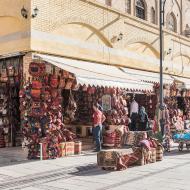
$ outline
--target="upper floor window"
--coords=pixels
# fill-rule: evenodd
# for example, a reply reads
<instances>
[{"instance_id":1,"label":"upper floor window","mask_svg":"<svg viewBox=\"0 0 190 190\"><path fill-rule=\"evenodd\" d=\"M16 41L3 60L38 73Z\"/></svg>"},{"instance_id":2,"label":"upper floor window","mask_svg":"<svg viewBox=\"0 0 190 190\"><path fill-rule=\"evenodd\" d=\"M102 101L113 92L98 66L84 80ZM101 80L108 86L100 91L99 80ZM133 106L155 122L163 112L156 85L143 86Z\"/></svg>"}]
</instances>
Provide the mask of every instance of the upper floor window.
<instances>
[{"instance_id":1,"label":"upper floor window","mask_svg":"<svg viewBox=\"0 0 190 190\"><path fill-rule=\"evenodd\" d=\"M107 6L112 6L112 0L106 0L105 3Z\"/></svg>"},{"instance_id":2,"label":"upper floor window","mask_svg":"<svg viewBox=\"0 0 190 190\"><path fill-rule=\"evenodd\" d=\"M152 6L151 11L151 23L156 24L156 13L154 8Z\"/></svg>"},{"instance_id":3,"label":"upper floor window","mask_svg":"<svg viewBox=\"0 0 190 190\"><path fill-rule=\"evenodd\" d=\"M167 27L170 31L177 32L177 21L175 15L172 13L171 13L168 18Z\"/></svg>"},{"instance_id":4,"label":"upper floor window","mask_svg":"<svg viewBox=\"0 0 190 190\"><path fill-rule=\"evenodd\" d=\"M136 0L136 15L137 17L145 20L145 5L143 0Z\"/></svg>"},{"instance_id":5,"label":"upper floor window","mask_svg":"<svg viewBox=\"0 0 190 190\"><path fill-rule=\"evenodd\" d=\"M125 0L125 12L130 14L131 12L131 0Z\"/></svg>"}]
</instances>

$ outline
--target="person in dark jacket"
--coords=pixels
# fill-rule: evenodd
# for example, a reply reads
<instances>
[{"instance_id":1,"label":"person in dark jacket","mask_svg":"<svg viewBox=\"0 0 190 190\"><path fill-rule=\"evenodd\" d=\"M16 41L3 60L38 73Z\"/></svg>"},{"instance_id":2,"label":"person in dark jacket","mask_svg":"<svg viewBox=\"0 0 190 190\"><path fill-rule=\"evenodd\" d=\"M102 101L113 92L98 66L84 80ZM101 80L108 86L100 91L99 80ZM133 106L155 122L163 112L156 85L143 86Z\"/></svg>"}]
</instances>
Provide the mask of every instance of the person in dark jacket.
<instances>
[{"instance_id":1,"label":"person in dark jacket","mask_svg":"<svg viewBox=\"0 0 190 190\"><path fill-rule=\"evenodd\" d=\"M143 106L140 108L139 115L139 131L146 131L146 130L148 127L148 116L146 112L144 107Z\"/></svg>"}]
</instances>

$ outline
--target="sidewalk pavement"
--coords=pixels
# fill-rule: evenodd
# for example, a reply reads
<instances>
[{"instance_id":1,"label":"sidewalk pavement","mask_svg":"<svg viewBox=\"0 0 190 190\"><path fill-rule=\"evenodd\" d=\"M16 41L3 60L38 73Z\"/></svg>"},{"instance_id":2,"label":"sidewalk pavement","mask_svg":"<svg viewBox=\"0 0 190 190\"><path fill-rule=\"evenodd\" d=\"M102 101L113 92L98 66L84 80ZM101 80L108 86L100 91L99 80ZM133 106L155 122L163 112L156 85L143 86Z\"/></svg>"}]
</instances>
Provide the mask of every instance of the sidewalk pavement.
<instances>
[{"instance_id":1,"label":"sidewalk pavement","mask_svg":"<svg viewBox=\"0 0 190 190\"><path fill-rule=\"evenodd\" d=\"M4 166L0 167L0 189L15 190L66 190L111 190L109 189L118 190L122 190L126 189L131 190L190 190L190 184L189 176L190 170L190 152L185 150L179 153L177 148L170 153L166 154L163 161L143 166L133 167L123 171L116 171L112 172L108 171L104 171L97 167L96 162L96 153L90 153L83 155L57 159L53 160L37 161L11 162L11 165Z\"/></svg>"}]
</instances>

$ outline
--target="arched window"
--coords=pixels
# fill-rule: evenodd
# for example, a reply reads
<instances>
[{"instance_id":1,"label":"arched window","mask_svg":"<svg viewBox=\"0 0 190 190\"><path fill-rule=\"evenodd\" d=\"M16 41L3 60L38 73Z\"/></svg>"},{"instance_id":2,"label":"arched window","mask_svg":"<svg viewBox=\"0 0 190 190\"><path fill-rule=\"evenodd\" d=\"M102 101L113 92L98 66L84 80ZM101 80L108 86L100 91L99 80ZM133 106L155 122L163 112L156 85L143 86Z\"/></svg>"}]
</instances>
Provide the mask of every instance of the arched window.
<instances>
[{"instance_id":1,"label":"arched window","mask_svg":"<svg viewBox=\"0 0 190 190\"><path fill-rule=\"evenodd\" d=\"M177 32L177 21L175 16L172 12L171 14L169 14L167 25L167 27L170 31Z\"/></svg>"},{"instance_id":2,"label":"arched window","mask_svg":"<svg viewBox=\"0 0 190 190\"><path fill-rule=\"evenodd\" d=\"M105 4L108 6L112 6L112 0L105 0Z\"/></svg>"},{"instance_id":3,"label":"arched window","mask_svg":"<svg viewBox=\"0 0 190 190\"><path fill-rule=\"evenodd\" d=\"M154 8L152 6L151 11L151 23L156 24L156 13Z\"/></svg>"},{"instance_id":4,"label":"arched window","mask_svg":"<svg viewBox=\"0 0 190 190\"><path fill-rule=\"evenodd\" d=\"M125 12L129 14L131 13L131 0L125 0Z\"/></svg>"},{"instance_id":5,"label":"arched window","mask_svg":"<svg viewBox=\"0 0 190 190\"><path fill-rule=\"evenodd\" d=\"M136 17L140 18L145 20L145 5L143 0L136 0Z\"/></svg>"}]
</instances>

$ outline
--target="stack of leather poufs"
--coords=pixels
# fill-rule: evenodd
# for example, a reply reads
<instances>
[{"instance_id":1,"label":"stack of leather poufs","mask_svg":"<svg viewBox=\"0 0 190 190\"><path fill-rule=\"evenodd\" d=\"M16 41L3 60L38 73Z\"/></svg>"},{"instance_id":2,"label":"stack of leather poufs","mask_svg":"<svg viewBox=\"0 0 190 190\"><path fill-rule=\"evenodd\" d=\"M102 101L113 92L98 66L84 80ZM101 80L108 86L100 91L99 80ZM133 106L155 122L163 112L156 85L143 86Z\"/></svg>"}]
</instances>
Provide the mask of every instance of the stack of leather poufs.
<instances>
[{"instance_id":1,"label":"stack of leather poufs","mask_svg":"<svg viewBox=\"0 0 190 190\"><path fill-rule=\"evenodd\" d=\"M141 140L143 140L144 138L148 138L146 137L151 135L152 134L146 131L128 131L125 136L124 143L125 145L134 146L138 146Z\"/></svg>"},{"instance_id":2,"label":"stack of leather poufs","mask_svg":"<svg viewBox=\"0 0 190 190\"><path fill-rule=\"evenodd\" d=\"M110 147L108 148L112 147L119 148L123 145L123 139L125 132L125 128L127 127L122 125L114 126L116 125L112 125L108 127L105 128L110 130L105 130L103 134L103 146L106 147Z\"/></svg>"},{"instance_id":3,"label":"stack of leather poufs","mask_svg":"<svg viewBox=\"0 0 190 190\"><path fill-rule=\"evenodd\" d=\"M61 80L59 75L54 73L47 73L45 63L40 62L30 63L29 72L32 77L32 80L27 82L23 87L20 92L20 107L22 118L22 127L24 135L29 142L28 147L28 159L34 159L39 158L40 154L40 143L42 143L43 150L43 154L46 154L45 158L54 158L59 157L60 154L59 143L67 141L73 141L75 135L65 128L63 123L62 108L62 97L61 92L62 88L60 84Z\"/></svg>"}]
</instances>

